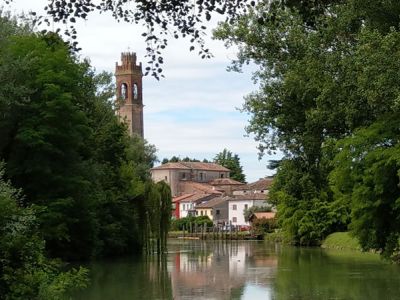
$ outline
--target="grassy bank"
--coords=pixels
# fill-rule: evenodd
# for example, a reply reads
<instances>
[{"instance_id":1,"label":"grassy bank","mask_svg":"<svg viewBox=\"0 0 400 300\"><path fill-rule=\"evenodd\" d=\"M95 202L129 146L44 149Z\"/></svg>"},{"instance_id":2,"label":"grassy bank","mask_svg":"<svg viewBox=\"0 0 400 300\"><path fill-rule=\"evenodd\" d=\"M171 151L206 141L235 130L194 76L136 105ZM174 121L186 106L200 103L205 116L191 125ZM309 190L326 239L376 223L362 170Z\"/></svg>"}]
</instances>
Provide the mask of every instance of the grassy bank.
<instances>
[{"instance_id":1,"label":"grassy bank","mask_svg":"<svg viewBox=\"0 0 400 300\"><path fill-rule=\"evenodd\" d=\"M291 244L291 240L286 237L285 236L281 230L275 230L274 232L265 234L263 239L268 242L277 243L287 244Z\"/></svg>"},{"instance_id":2,"label":"grassy bank","mask_svg":"<svg viewBox=\"0 0 400 300\"><path fill-rule=\"evenodd\" d=\"M361 251L361 248L357 239L353 237L347 232L337 232L329 235L327 237L323 242L321 246L322 248L333 249L341 249L352 250Z\"/></svg>"}]
</instances>

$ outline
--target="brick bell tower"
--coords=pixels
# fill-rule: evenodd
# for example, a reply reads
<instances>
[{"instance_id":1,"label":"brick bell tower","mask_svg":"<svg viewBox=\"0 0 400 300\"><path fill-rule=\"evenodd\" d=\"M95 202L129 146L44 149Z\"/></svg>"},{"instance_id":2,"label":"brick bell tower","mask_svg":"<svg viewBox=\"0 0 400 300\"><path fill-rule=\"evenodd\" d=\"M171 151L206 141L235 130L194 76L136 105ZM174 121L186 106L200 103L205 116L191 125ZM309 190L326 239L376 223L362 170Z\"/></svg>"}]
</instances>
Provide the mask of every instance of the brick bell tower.
<instances>
[{"instance_id":1,"label":"brick bell tower","mask_svg":"<svg viewBox=\"0 0 400 300\"><path fill-rule=\"evenodd\" d=\"M141 63L136 64L137 60L136 53L124 52L121 55L121 65L119 65L117 61L116 66L115 73L117 89L116 93L117 97L116 103L117 105L117 114L123 121L127 123L129 134L132 135L137 134L143 138L144 134L143 123L142 78L143 76Z\"/></svg>"}]
</instances>

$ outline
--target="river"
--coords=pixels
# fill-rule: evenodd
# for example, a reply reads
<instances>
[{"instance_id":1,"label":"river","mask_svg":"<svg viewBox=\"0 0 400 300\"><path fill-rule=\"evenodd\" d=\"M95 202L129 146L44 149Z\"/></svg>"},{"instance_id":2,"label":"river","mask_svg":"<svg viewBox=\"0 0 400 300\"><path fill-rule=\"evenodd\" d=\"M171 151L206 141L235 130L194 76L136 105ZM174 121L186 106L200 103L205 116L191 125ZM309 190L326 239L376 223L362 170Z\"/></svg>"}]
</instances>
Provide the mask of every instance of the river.
<instances>
[{"instance_id":1,"label":"river","mask_svg":"<svg viewBox=\"0 0 400 300\"><path fill-rule=\"evenodd\" d=\"M230 241L170 240L166 258L160 260L155 256L139 259L127 259L93 263L91 267L92 285L73 299L85 300L180 299L353 299L400 299L400 266L383 262L377 255L368 253L349 252L314 248L299 248L270 244L260 241Z\"/></svg>"}]
</instances>

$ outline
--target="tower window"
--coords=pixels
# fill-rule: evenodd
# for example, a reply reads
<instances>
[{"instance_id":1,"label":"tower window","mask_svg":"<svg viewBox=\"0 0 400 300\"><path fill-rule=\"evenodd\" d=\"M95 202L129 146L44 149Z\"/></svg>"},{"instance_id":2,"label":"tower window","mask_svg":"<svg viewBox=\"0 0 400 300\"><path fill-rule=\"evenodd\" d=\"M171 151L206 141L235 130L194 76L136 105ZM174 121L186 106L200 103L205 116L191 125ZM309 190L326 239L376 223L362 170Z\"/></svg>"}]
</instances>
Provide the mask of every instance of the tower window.
<instances>
[{"instance_id":1,"label":"tower window","mask_svg":"<svg viewBox=\"0 0 400 300\"><path fill-rule=\"evenodd\" d=\"M138 99L138 87L136 83L134 83L133 86L133 99L136 99L134 100Z\"/></svg>"},{"instance_id":2,"label":"tower window","mask_svg":"<svg viewBox=\"0 0 400 300\"><path fill-rule=\"evenodd\" d=\"M126 83L122 83L121 86L120 91L121 97L123 100L127 99L127 85Z\"/></svg>"}]
</instances>

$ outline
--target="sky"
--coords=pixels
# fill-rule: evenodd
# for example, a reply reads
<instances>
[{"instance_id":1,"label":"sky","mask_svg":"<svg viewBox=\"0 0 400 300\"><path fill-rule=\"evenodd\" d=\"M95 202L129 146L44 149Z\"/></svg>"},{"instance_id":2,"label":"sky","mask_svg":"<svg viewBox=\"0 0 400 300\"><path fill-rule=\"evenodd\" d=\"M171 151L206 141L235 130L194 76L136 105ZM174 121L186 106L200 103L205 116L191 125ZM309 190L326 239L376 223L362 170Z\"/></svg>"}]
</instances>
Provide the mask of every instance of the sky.
<instances>
[{"instance_id":1,"label":"sky","mask_svg":"<svg viewBox=\"0 0 400 300\"><path fill-rule=\"evenodd\" d=\"M250 116L237 110L244 104L244 96L258 89L251 79L252 66L245 68L242 73L227 72L226 68L235 57L235 49L225 49L223 42L212 40L210 34L206 39L207 44L214 56L212 59L202 59L193 52L189 51L190 43L186 40L169 37L169 44L164 53L164 78L159 81L150 76L143 77L144 129L144 137L151 144L156 146L159 160L176 156L212 160L216 154L226 148L239 156L247 182L252 182L274 173L266 167L269 159L277 159L277 156L265 155L262 160L258 159L257 145L252 136L247 136L245 129ZM92 14L87 21L80 20L77 24L79 45L82 49L80 53L82 59L88 57L97 72L105 71L114 72L116 62L120 60L120 54L127 51L136 52L138 59L146 67L145 51L146 45L142 36L143 29L138 25L117 22L108 14ZM5 10L9 10L14 14L31 10L41 12L46 0L29 1L25 0L15 0L11 7L5 6Z\"/></svg>"}]
</instances>

